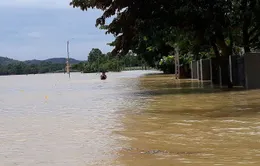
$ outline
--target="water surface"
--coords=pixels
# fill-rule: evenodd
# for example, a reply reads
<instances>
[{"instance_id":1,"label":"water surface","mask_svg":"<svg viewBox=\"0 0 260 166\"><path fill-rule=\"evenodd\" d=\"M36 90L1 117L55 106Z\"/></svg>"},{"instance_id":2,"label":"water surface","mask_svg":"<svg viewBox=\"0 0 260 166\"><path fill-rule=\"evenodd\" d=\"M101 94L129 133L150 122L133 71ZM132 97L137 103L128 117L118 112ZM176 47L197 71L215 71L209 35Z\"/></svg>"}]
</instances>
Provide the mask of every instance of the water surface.
<instances>
[{"instance_id":1,"label":"water surface","mask_svg":"<svg viewBox=\"0 0 260 166\"><path fill-rule=\"evenodd\" d=\"M0 77L0 165L7 166L17 165L26 166L50 165L55 166L104 165L108 165L117 158L113 152L119 146L114 138L112 131L121 128L122 124L117 122L121 117L121 112L122 108L126 108L130 105L136 105L134 96L130 92L138 87L138 77L147 72L138 71L134 72L108 73L107 81L101 81L98 74L85 74L73 73L70 80L67 74L55 74Z\"/></svg>"},{"instance_id":2,"label":"water surface","mask_svg":"<svg viewBox=\"0 0 260 166\"><path fill-rule=\"evenodd\" d=\"M24 166L101 166L115 165L122 166L150 166L191 165L195 166L212 165L260 165L260 90L246 91L240 90L236 91L220 90L207 84L202 84L196 81L184 80L178 81L171 75L154 75L142 76L146 73L154 73L154 71L131 71L133 72L109 73L107 81L100 81L98 74L87 74L73 73L70 81L67 74L55 74L0 77L0 165L7 166L19 165Z\"/></svg>"},{"instance_id":3,"label":"water surface","mask_svg":"<svg viewBox=\"0 0 260 166\"><path fill-rule=\"evenodd\" d=\"M151 75L139 79L140 83L139 88L142 90L136 93L144 97L145 107L138 109L138 111L129 110L122 120L124 127L119 133L125 136L125 141L122 141L129 147L122 150L119 161L125 165L152 166L160 165L169 166L174 165L183 166L190 165L194 166L223 165L233 166L246 165L260 165L260 90L246 91L239 89L232 91L212 87L209 83L202 84L198 81L184 80L175 80L173 76L157 75Z\"/></svg>"}]
</instances>

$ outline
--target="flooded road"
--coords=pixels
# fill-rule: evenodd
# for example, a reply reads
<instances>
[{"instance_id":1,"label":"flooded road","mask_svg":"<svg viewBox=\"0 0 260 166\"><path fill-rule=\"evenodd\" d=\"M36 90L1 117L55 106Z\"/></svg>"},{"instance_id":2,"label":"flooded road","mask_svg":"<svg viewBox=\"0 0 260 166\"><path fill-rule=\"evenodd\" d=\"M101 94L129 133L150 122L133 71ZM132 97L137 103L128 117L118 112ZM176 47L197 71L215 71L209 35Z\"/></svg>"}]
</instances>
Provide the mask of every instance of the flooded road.
<instances>
[{"instance_id":1,"label":"flooded road","mask_svg":"<svg viewBox=\"0 0 260 166\"><path fill-rule=\"evenodd\" d=\"M123 166L154 166L161 165L165 166L178 165L206 166L211 165L260 165L260 91L232 91L215 89L206 84L203 85L195 81L191 82L187 80L177 81L172 76L158 75L142 76L148 72L132 71L133 72L109 73L107 81L100 81L97 74L84 74L74 73L70 81L67 75L59 74L0 77L0 165L7 166L19 165L24 166L106 166L110 165Z\"/></svg>"}]
</instances>

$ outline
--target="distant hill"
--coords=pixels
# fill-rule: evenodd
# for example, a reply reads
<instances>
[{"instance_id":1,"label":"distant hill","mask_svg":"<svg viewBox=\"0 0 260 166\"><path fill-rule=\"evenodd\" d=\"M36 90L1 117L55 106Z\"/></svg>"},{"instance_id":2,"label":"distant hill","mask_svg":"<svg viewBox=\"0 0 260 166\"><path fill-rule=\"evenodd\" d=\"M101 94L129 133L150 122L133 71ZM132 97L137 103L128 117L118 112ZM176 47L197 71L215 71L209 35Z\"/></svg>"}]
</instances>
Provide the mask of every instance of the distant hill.
<instances>
[{"instance_id":1,"label":"distant hill","mask_svg":"<svg viewBox=\"0 0 260 166\"><path fill-rule=\"evenodd\" d=\"M21 62L25 62L27 64L36 64L36 65L41 63L42 62L50 62L54 64L65 64L67 59L65 58L52 58L44 60L35 60L37 59L32 60L20 61L5 57L0 57L0 65L7 65L13 63ZM77 64L81 62L83 62L72 58L70 58L70 64Z\"/></svg>"},{"instance_id":2,"label":"distant hill","mask_svg":"<svg viewBox=\"0 0 260 166\"><path fill-rule=\"evenodd\" d=\"M29 60L23 61L27 64L36 64L37 65L41 63L43 61L39 60L33 59L35 60Z\"/></svg>"},{"instance_id":3,"label":"distant hill","mask_svg":"<svg viewBox=\"0 0 260 166\"><path fill-rule=\"evenodd\" d=\"M42 62L50 62L54 64L65 64L67 59L65 58L49 58L51 59L41 60L29 60L25 61L25 63L30 64L40 64ZM77 64L81 62L83 62L72 58L70 58L70 64Z\"/></svg>"},{"instance_id":4,"label":"distant hill","mask_svg":"<svg viewBox=\"0 0 260 166\"><path fill-rule=\"evenodd\" d=\"M0 65L6 65L19 62L20 61L16 60L10 58L4 57L0 57Z\"/></svg>"},{"instance_id":5,"label":"distant hill","mask_svg":"<svg viewBox=\"0 0 260 166\"><path fill-rule=\"evenodd\" d=\"M64 58L52 58L50 59L44 60L44 61L58 64L62 64L66 63L66 60L68 59ZM70 64L77 64L81 62L83 62L72 58L70 58Z\"/></svg>"}]
</instances>

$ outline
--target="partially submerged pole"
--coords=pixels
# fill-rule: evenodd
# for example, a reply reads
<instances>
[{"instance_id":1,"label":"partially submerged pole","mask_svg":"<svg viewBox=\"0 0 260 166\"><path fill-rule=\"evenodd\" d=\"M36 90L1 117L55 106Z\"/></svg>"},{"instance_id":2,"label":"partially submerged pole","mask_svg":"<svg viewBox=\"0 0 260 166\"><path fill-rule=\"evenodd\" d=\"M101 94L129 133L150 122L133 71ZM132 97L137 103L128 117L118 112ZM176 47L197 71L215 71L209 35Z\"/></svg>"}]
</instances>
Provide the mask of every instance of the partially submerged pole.
<instances>
[{"instance_id":1,"label":"partially submerged pole","mask_svg":"<svg viewBox=\"0 0 260 166\"><path fill-rule=\"evenodd\" d=\"M200 79L199 76L200 72L199 74L199 63L200 62L196 61L196 65L197 71L196 70L197 74L197 79L199 80Z\"/></svg>"},{"instance_id":2,"label":"partially submerged pole","mask_svg":"<svg viewBox=\"0 0 260 166\"><path fill-rule=\"evenodd\" d=\"M191 79L194 79L193 76L194 78L193 73L193 61L190 62L191 75Z\"/></svg>"},{"instance_id":3,"label":"partially submerged pole","mask_svg":"<svg viewBox=\"0 0 260 166\"><path fill-rule=\"evenodd\" d=\"M69 79L70 77L70 69L69 56L69 41L67 41L67 72L69 75Z\"/></svg>"},{"instance_id":4,"label":"partially submerged pole","mask_svg":"<svg viewBox=\"0 0 260 166\"><path fill-rule=\"evenodd\" d=\"M212 69L212 59L210 57L210 78L212 84L213 82Z\"/></svg>"},{"instance_id":5,"label":"partially submerged pole","mask_svg":"<svg viewBox=\"0 0 260 166\"><path fill-rule=\"evenodd\" d=\"M222 73L221 66L219 66L219 82L221 88L222 86Z\"/></svg>"},{"instance_id":6,"label":"partially submerged pole","mask_svg":"<svg viewBox=\"0 0 260 166\"><path fill-rule=\"evenodd\" d=\"M213 76L212 73L213 75L212 63L212 59L210 57L210 77L211 83L211 87L213 87Z\"/></svg>"},{"instance_id":7,"label":"partially submerged pole","mask_svg":"<svg viewBox=\"0 0 260 166\"><path fill-rule=\"evenodd\" d=\"M230 81L232 84L233 81L233 79L232 76L233 78L232 73L232 58L233 57L229 56L229 71Z\"/></svg>"},{"instance_id":8,"label":"partially submerged pole","mask_svg":"<svg viewBox=\"0 0 260 166\"><path fill-rule=\"evenodd\" d=\"M200 76L201 74L200 80L203 81L203 67L202 64L203 66L202 59L200 59L200 60Z\"/></svg>"}]
</instances>

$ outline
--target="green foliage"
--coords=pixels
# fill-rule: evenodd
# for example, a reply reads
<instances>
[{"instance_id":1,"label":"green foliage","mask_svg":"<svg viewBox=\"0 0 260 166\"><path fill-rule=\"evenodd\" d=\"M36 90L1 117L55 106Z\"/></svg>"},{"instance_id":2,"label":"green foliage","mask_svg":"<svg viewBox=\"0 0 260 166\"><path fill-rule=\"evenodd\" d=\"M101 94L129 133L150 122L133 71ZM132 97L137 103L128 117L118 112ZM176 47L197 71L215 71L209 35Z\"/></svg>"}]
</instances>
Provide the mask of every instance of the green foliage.
<instances>
[{"instance_id":1,"label":"green foliage","mask_svg":"<svg viewBox=\"0 0 260 166\"><path fill-rule=\"evenodd\" d=\"M190 63L193 59L193 55L189 54L185 54L181 56L180 57L179 59L180 63L181 66L187 65L191 64ZM206 59L207 57L203 58L200 59Z\"/></svg>"},{"instance_id":2,"label":"green foliage","mask_svg":"<svg viewBox=\"0 0 260 166\"><path fill-rule=\"evenodd\" d=\"M14 63L18 63L19 61L5 57L0 57L0 65L6 65Z\"/></svg>"},{"instance_id":3,"label":"green foliage","mask_svg":"<svg viewBox=\"0 0 260 166\"><path fill-rule=\"evenodd\" d=\"M93 48L90 52L88 58L88 62L92 63L95 62L102 61L104 59L104 55L102 54L101 50L100 50L97 48Z\"/></svg>"},{"instance_id":4,"label":"green foliage","mask_svg":"<svg viewBox=\"0 0 260 166\"><path fill-rule=\"evenodd\" d=\"M85 73L89 73L105 71L120 71L124 69L126 67L132 67L141 66L142 64L142 60L139 59L139 56L136 56L133 52L129 51L126 55L122 56L113 56L110 52L106 54L103 54L99 49L95 48L93 48L90 52L88 57L88 61L84 63L80 63L78 64L72 65L72 69L84 72Z\"/></svg>"},{"instance_id":5,"label":"green foliage","mask_svg":"<svg viewBox=\"0 0 260 166\"><path fill-rule=\"evenodd\" d=\"M175 73L175 57L171 55L167 56L163 56L163 57L159 62L158 70L159 69L163 71L163 72L167 74L171 74ZM188 54L183 54L185 55L181 55L179 59L180 63L180 66L184 66L189 65L192 60L193 60L192 55Z\"/></svg>"},{"instance_id":6,"label":"green foliage","mask_svg":"<svg viewBox=\"0 0 260 166\"><path fill-rule=\"evenodd\" d=\"M163 71L163 72L167 74L171 74L175 73L175 63L174 56L162 56L164 57L160 60L158 68Z\"/></svg>"},{"instance_id":7,"label":"green foliage","mask_svg":"<svg viewBox=\"0 0 260 166\"><path fill-rule=\"evenodd\" d=\"M225 0L204 0L192 1L188 0L172 1L153 0L147 1L133 0L129 1L125 0L116 1L106 0L72 0L71 5L85 11L91 8L96 8L102 10L103 14L96 20L96 26L101 26L106 32L114 35L116 40L111 43L115 47L112 53L115 54L125 53L132 50L139 55L151 66L156 64L162 57L162 55L169 55L175 52L176 47L179 47L181 57L190 53L194 54L193 58L198 59L202 57L210 57L214 53L216 57L223 56L227 56L237 52L242 47L246 53L260 47L260 29L258 28L260 24L260 0ZM106 20L114 15L115 17L111 23L106 24ZM202 52L210 52L207 55Z\"/></svg>"},{"instance_id":8,"label":"green foliage","mask_svg":"<svg viewBox=\"0 0 260 166\"><path fill-rule=\"evenodd\" d=\"M57 71L63 72L65 67L65 64L54 64L50 62L42 62L39 64L29 64L22 62L17 62L15 63L11 63L7 65L0 65L0 75L14 75L31 74L47 73L54 72L59 72Z\"/></svg>"}]
</instances>

